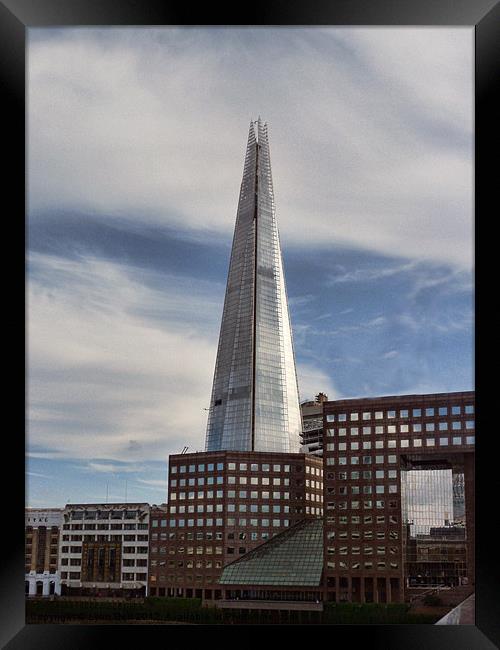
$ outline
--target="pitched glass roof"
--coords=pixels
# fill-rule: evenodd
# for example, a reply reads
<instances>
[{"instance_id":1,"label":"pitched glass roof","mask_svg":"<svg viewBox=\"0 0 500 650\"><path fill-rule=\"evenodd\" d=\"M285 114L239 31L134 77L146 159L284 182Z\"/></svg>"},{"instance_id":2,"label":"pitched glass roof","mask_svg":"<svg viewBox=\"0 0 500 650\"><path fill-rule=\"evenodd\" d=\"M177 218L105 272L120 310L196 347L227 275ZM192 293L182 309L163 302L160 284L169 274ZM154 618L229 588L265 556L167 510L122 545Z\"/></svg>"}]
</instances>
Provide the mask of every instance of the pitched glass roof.
<instances>
[{"instance_id":1,"label":"pitched glass roof","mask_svg":"<svg viewBox=\"0 0 500 650\"><path fill-rule=\"evenodd\" d=\"M219 584L299 586L319 586L323 567L323 523L322 518L302 521L273 538L234 562L225 567L219 580Z\"/></svg>"}]
</instances>

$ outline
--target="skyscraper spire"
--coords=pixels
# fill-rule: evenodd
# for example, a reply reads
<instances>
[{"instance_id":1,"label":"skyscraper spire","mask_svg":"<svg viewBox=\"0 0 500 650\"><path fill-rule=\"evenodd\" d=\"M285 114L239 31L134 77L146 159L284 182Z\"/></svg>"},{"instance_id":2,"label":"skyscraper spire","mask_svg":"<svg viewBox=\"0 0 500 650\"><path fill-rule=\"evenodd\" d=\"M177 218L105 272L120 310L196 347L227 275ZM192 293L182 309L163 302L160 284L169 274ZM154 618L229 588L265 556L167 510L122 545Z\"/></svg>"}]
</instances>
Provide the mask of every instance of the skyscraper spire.
<instances>
[{"instance_id":1,"label":"skyscraper spire","mask_svg":"<svg viewBox=\"0 0 500 650\"><path fill-rule=\"evenodd\" d=\"M256 122L251 121L250 125L226 290L206 437L206 450L242 450L288 452L298 452L300 447L301 418L292 339L278 230L276 222L267 127L259 117Z\"/></svg>"}]
</instances>

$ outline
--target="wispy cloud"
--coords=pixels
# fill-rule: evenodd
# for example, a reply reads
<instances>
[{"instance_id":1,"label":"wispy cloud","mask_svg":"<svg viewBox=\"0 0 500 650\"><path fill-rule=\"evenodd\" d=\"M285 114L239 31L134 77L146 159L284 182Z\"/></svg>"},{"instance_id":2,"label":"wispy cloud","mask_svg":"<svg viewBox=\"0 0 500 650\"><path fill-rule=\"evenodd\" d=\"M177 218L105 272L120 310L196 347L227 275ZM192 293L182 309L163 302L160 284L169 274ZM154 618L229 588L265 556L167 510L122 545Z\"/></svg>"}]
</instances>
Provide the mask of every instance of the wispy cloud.
<instances>
[{"instance_id":1,"label":"wispy cloud","mask_svg":"<svg viewBox=\"0 0 500 650\"><path fill-rule=\"evenodd\" d=\"M472 182L473 28L373 28L329 28L282 29L94 29L53 31L44 39L42 31L30 30L28 66L29 110L29 212L65 207L120 218L138 213L149 223L188 227L195 231L230 234L242 163L242 134L251 115L261 111L270 126L275 186L282 238L289 244L323 248L338 244L416 259L444 260L462 268L472 266ZM266 69L265 84L254 76L259 66Z\"/></svg>"}]
</instances>

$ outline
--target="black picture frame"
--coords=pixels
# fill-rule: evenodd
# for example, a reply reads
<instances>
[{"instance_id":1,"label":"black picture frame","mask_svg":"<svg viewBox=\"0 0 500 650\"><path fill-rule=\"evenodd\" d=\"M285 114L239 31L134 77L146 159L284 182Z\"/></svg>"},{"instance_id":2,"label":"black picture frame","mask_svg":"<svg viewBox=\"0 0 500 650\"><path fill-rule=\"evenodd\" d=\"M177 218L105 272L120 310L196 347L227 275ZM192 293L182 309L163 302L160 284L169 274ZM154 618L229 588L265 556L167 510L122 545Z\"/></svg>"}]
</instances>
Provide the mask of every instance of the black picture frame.
<instances>
[{"instance_id":1,"label":"black picture frame","mask_svg":"<svg viewBox=\"0 0 500 650\"><path fill-rule=\"evenodd\" d=\"M376 25L469 26L475 29L475 113L476 131L475 135L476 279L494 276L493 255L485 253L488 243L496 248L493 238L487 231L488 222L495 220L494 196L498 180L498 163L489 164L489 153L494 161L500 138L498 123L499 105L494 100L494 82L499 79L500 7L498 0L324 0L313 3L274 0L256 1L239 10L218 4L206 4L195 9L193 4L181 6L161 0L3 0L0 4L0 69L6 114L4 131L12 138L4 174L6 193L13 207L5 212L15 232L9 249L17 252L15 267L20 284L10 283L23 306L24 274L25 162L25 41L28 28L88 25ZM488 367L497 368L494 344L487 341L488 324L497 322L482 310L492 301L488 284L477 281L476 314L481 337L476 336L477 435L476 536L476 626L331 626L322 627L318 643L341 643L340 637L350 645L412 650L417 648L490 649L500 643L500 605L495 528L495 482L497 461L492 447L494 415L492 410L498 390L488 379ZM171 648L194 647L194 643L244 647L267 642L270 630L241 626L111 626L25 625L24 606L24 481L19 478L24 475L25 442L22 433L25 421L17 417L14 428L3 432L14 443L8 464L16 467L16 476L6 495L5 512L14 513L8 526L10 546L2 554L1 646L13 650L31 648L82 648L155 643L152 636ZM308 643L317 630L312 626L280 626L272 629L283 643Z\"/></svg>"}]
</instances>

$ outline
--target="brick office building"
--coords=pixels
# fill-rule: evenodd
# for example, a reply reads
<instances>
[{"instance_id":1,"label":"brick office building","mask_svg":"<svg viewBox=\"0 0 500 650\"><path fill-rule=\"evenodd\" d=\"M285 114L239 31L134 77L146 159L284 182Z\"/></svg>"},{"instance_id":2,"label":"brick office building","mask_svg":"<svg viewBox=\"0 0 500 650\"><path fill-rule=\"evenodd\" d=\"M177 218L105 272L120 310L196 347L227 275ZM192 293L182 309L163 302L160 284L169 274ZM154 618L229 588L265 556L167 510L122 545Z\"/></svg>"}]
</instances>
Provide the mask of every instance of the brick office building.
<instances>
[{"instance_id":1,"label":"brick office building","mask_svg":"<svg viewBox=\"0 0 500 650\"><path fill-rule=\"evenodd\" d=\"M297 453L219 451L169 456L169 491L168 506L153 509L151 515L151 536L149 590L150 595L197 597L217 599L222 597L222 591L217 582L224 566L304 519L321 518L323 513L322 460L313 456Z\"/></svg>"},{"instance_id":2,"label":"brick office building","mask_svg":"<svg viewBox=\"0 0 500 650\"><path fill-rule=\"evenodd\" d=\"M474 584L474 455L475 443L474 392L449 393L341 400L324 403L324 599L332 601L376 602L399 602L404 600L406 590L420 581L420 586ZM441 543L436 543L436 530L439 530Z\"/></svg>"}]
</instances>

